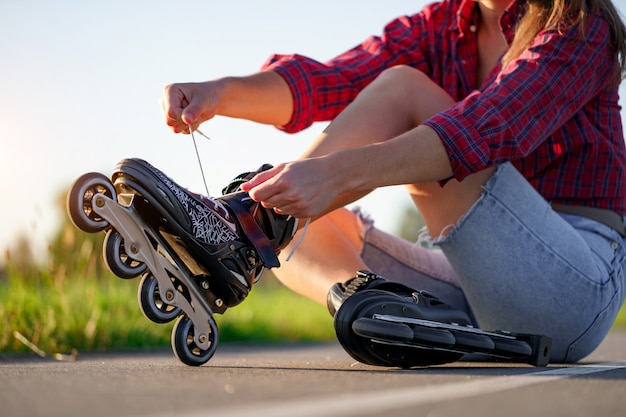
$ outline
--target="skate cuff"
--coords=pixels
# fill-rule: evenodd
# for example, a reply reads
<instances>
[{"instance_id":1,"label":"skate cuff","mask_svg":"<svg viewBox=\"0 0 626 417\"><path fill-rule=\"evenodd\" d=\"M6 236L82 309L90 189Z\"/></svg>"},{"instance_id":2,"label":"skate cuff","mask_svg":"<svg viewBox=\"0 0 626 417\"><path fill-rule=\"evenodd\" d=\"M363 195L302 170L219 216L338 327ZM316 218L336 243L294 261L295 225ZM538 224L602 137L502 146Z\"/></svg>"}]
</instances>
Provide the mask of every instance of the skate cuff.
<instances>
[{"instance_id":1,"label":"skate cuff","mask_svg":"<svg viewBox=\"0 0 626 417\"><path fill-rule=\"evenodd\" d=\"M342 294L341 299L341 303L358 292L368 289L375 289L413 298L420 297L428 298L431 303L441 303L436 297L426 291L414 289L403 284L396 282L390 281L381 276L365 270L359 270L353 278L344 283L334 287L334 291L341 290ZM333 296L336 298L336 294Z\"/></svg>"}]
</instances>

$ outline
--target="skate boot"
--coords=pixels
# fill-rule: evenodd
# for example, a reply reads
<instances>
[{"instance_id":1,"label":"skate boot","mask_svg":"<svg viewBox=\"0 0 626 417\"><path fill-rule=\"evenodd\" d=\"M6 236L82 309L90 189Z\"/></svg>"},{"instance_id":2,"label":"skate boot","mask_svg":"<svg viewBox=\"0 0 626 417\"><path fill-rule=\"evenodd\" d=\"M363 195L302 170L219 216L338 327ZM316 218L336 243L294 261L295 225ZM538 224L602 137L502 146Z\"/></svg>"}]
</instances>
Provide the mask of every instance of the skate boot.
<instances>
[{"instance_id":1,"label":"skate boot","mask_svg":"<svg viewBox=\"0 0 626 417\"><path fill-rule=\"evenodd\" d=\"M355 277L345 283L336 284L328 294L328 309L334 317L334 325L339 342L354 359L369 365L406 368L435 365L458 361L466 354L477 353L487 355L496 359L526 363L536 366L547 366L549 359L551 340L544 336L512 333L504 331L484 331L471 325L471 320L465 312L450 307L428 292L415 290L402 284L391 282L367 271L358 271Z\"/></svg>"},{"instance_id":2,"label":"skate boot","mask_svg":"<svg viewBox=\"0 0 626 417\"><path fill-rule=\"evenodd\" d=\"M207 363L217 348L218 330L212 315L242 303L264 269L279 266L278 253L289 243L297 227L296 220L265 209L232 184L228 193L218 198L203 197L181 187L163 173L146 162L138 159L125 159L118 164L110 180L100 173L87 173L76 180L69 193L67 202L70 219L81 230L92 233L105 230L106 234L103 248L105 263L114 274L122 278L142 277L139 287L139 305L145 316L156 323L165 323L177 319L172 334L172 347L176 356L186 365L197 366ZM246 178L239 178L240 184Z\"/></svg>"},{"instance_id":3,"label":"skate boot","mask_svg":"<svg viewBox=\"0 0 626 417\"><path fill-rule=\"evenodd\" d=\"M265 268L279 267L278 254L291 240L297 226L297 219L277 214L272 210L268 210L252 200L245 192L239 191L239 185L246 181L246 176L239 176L223 191L228 192L218 198L210 198L193 193L179 186L171 179L147 162L137 159L126 159L119 162L112 176L113 183L119 195L127 196L140 195L159 213L157 226L170 241L174 235L176 244L172 244L178 254L190 263L197 263L207 275L208 283L212 290L229 308L242 302ZM255 173L246 173L250 178ZM270 168L266 164L261 170Z\"/></svg>"}]
</instances>

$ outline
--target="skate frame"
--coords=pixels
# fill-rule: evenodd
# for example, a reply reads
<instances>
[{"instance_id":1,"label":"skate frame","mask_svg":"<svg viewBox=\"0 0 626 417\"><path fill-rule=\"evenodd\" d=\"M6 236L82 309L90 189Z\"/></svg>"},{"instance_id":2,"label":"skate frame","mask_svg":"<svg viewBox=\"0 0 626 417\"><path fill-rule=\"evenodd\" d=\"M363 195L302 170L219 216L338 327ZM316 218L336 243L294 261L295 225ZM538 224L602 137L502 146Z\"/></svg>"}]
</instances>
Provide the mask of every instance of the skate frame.
<instances>
[{"instance_id":1,"label":"skate frame","mask_svg":"<svg viewBox=\"0 0 626 417\"><path fill-rule=\"evenodd\" d=\"M456 323L448 323L414 318L380 314L374 314L371 319L402 324L407 324L422 327L460 332L473 335L485 336L494 339L517 341L527 343L530 352L526 355L520 356L504 350L498 353L490 352L480 352L491 356L495 358L499 357L508 359L518 362L527 363L534 366L544 367L548 365L551 347L552 342L550 338L539 335L514 333L502 330L488 331L469 325L463 325ZM378 338L377 343L401 345L402 343L386 341ZM465 349L459 349L458 352L467 353L473 353ZM454 351L454 348L450 348L442 350ZM438 348L431 347L430 348L436 350ZM404 346L411 346L409 343Z\"/></svg>"},{"instance_id":2,"label":"skate frame","mask_svg":"<svg viewBox=\"0 0 626 417\"><path fill-rule=\"evenodd\" d=\"M405 317L400 317L389 315L374 314L372 318L374 319L405 324L412 324L426 327L460 331L468 332L469 333L515 340L517 339L509 332L502 331L495 332L483 330L470 325L462 325L454 323L435 322L435 321L420 319Z\"/></svg>"},{"instance_id":3,"label":"skate frame","mask_svg":"<svg viewBox=\"0 0 626 417\"><path fill-rule=\"evenodd\" d=\"M126 254L134 260L145 263L148 269L158 283L160 294L166 295L161 299L164 303L180 308L187 315L194 325L194 341L199 349L208 350L210 346L210 339L207 329L210 333L213 310L198 289L196 285L185 271L189 271L184 264L179 264L162 248L169 247L161 237L150 229L146 223L138 214L134 206L134 200L137 196L132 196L128 206L124 206L103 194L96 194L93 198L92 210L107 221L122 236L126 250ZM173 284L172 278L177 279L184 284L189 293L189 301Z\"/></svg>"}]
</instances>

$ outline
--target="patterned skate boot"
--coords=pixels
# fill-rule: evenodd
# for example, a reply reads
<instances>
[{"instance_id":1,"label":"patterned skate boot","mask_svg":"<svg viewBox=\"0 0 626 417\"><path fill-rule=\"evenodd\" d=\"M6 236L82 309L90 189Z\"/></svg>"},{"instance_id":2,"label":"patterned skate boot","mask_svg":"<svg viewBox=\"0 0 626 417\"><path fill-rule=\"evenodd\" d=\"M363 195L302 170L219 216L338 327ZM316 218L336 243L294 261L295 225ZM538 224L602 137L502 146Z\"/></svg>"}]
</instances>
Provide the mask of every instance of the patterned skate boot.
<instances>
[{"instance_id":1,"label":"patterned skate boot","mask_svg":"<svg viewBox=\"0 0 626 417\"><path fill-rule=\"evenodd\" d=\"M248 294L252 286L260 277L264 268L279 267L278 254L290 242L297 227L297 220L266 209L251 199L245 192L239 191L239 185L255 174L248 173L235 179L224 189L226 193L218 198L210 198L193 193L178 185L163 173L145 161L138 159L126 159L119 162L112 176L113 183L119 195L141 195L158 214L156 225L162 234L170 240L175 251L185 262L202 270L213 293L229 308L242 302ZM269 165L261 168L268 169Z\"/></svg>"},{"instance_id":2,"label":"patterned skate boot","mask_svg":"<svg viewBox=\"0 0 626 417\"><path fill-rule=\"evenodd\" d=\"M545 336L526 334L516 334L505 331L485 331L473 326L469 317L465 312L452 308L430 293L413 289L402 284L392 282L368 271L359 271L354 278L334 286L328 294L328 309L334 317L334 325L339 342L354 359L367 364L378 366L407 368L419 366L428 366L454 362L466 355L475 353L502 360L527 363L537 366L546 366L549 360L551 339Z\"/></svg>"},{"instance_id":3,"label":"patterned skate boot","mask_svg":"<svg viewBox=\"0 0 626 417\"><path fill-rule=\"evenodd\" d=\"M218 340L218 330L213 315L224 313L226 309L237 305L244 300L264 269L279 266L278 254L291 240L297 226L296 219L276 214L273 210L266 210L239 189L239 185L255 173L250 173L237 179L227 187L226 194L218 198L209 198L192 193L178 185L163 173L146 162L138 159L125 159L118 164L111 179L99 173L87 173L77 179L68 193L67 206L69 217L78 228L89 233L105 231L104 248L104 259L109 270L119 277L126 279L142 276L138 291L139 307L146 317L155 323L165 323L177 319L172 332L172 349L181 362L191 366L199 366L207 362L215 352Z\"/></svg>"}]
</instances>

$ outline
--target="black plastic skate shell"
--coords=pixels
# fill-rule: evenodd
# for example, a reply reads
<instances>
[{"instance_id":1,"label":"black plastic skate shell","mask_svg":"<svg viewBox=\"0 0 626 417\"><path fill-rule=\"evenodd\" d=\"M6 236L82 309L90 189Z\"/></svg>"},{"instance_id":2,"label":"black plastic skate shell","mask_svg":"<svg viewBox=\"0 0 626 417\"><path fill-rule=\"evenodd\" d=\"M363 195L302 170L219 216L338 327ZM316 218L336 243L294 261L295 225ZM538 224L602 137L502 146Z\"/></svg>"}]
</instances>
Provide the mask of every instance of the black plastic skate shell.
<instances>
[{"instance_id":1,"label":"black plastic skate shell","mask_svg":"<svg viewBox=\"0 0 626 417\"><path fill-rule=\"evenodd\" d=\"M162 174L142 160L122 160L114 173L112 181L100 173L87 173L76 179L68 194L67 205L69 217L78 228L89 233L106 231L103 248L105 264L118 277L126 279L142 276L138 291L139 307L146 317L157 324L177 320L172 331L172 348L179 361L191 366L198 366L207 362L217 350L218 329L213 316L243 301L266 266L248 237L242 239L236 234L260 226L246 224L242 227L239 217L245 222L255 222L250 213L244 213L245 204L239 206L240 213L233 213L233 239L214 244L202 244L190 234L190 221L188 213L178 207L174 194L163 188L163 183L149 176L155 173ZM286 226L272 224L272 231L290 231L291 223ZM243 196L224 196L234 201ZM281 235L280 245L288 239ZM223 208L218 200L215 204L218 209ZM276 256L274 246L270 255ZM223 216L228 220L228 212Z\"/></svg>"},{"instance_id":2,"label":"black plastic skate shell","mask_svg":"<svg viewBox=\"0 0 626 417\"><path fill-rule=\"evenodd\" d=\"M408 288L400 284L386 283L381 288L358 289L345 298L335 314L334 325L339 342L354 359L367 364L378 366L406 368L436 365L459 361L465 354L483 354L495 359L528 364L535 366L547 366L550 357L551 339L545 336L526 334L516 334L504 331L487 331L471 326L469 317L463 312L449 307L427 292L417 291L407 292ZM369 273L360 271L361 276ZM389 291L393 288L400 291Z\"/></svg>"}]
</instances>

